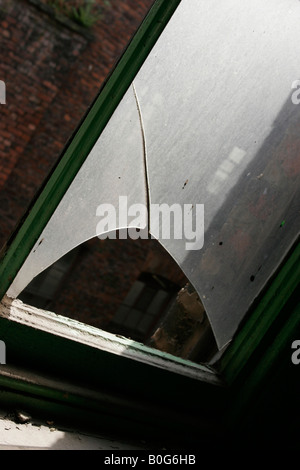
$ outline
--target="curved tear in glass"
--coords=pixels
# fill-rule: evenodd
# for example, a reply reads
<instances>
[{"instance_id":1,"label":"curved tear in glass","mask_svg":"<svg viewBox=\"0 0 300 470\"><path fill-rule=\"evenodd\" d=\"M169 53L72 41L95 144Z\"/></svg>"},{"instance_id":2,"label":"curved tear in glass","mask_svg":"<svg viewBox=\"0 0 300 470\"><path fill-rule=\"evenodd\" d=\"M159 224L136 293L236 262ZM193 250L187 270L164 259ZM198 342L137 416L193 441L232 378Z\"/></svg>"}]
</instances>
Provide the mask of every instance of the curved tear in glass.
<instances>
[{"instance_id":1,"label":"curved tear in glass","mask_svg":"<svg viewBox=\"0 0 300 470\"><path fill-rule=\"evenodd\" d=\"M114 114L66 193L19 272L6 295L14 298L26 287L33 278L78 245L104 232L127 227L127 221L111 217L109 221L109 227L99 227L100 213L114 207L118 213L120 200L119 195L126 196L126 203L130 205L138 203L147 206L147 195L145 183L144 153L140 122L135 98L132 87L130 88ZM147 225L147 217L142 213L139 222L142 227Z\"/></svg>"},{"instance_id":2,"label":"curved tear in glass","mask_svg":"<svg viewBox=\"0 0 300 470\"><path fill-rule=\"evenodd\" d=\"M98 240L97 236L72 250L34 278L18 297L21 301L41 309L48 310L88 325L137 341L155 349L198 363L208 362L216 355L217 348L211 328L199 297L191 286L180 268L159 242L153 239L119 239L120 231L115 239Z\"/></svg>"},{"instance_id":3,"label":"curved tear in glass","mask_svg":"<svg viewBox=\"0 0 300 470\"><path fill-rule=\"evenodd\" d=\"M147 156L147 182L150 191L150 232L157 237L157 226L151 217L159 204L187 208L186 220L173 217L170 223L171 234L176 229L176 237L158 236L159 241L178 263L201 297L220 349L230 341L249 308L298 236L299 230L299 203L300 143L298 130L300 122L299 94L293 85L299 80L300 61L298 46L300 39L300 3L292 0L254 0L246 6L238 0L211 1L197 0L183 0L135 79L135 89L139 107L139 116L131 89L126 96L87 161L88 174L80 172L46 228L47 237L42 236L22 268L8 294L17 295L32 277L72 248L95 234L97 205L105 201L118 207L119 196L129 196L129 204L148 203L143 160ZM199 249L187 249L187 240L192 241L193 230L199 237ZM133 113L134 117L130 126L125 112ZM126 185L118 181L122 167ZM204 229L201 220L201 208L204 204ZM97 172L88 161L97 160ZM127 127L124 136L119 128L126 123ZM105 157L96 159L100 147ZM185 236L179 236L178 226ZM197 212L200 220L197 226Z\"/></svg>"}]
</instances>

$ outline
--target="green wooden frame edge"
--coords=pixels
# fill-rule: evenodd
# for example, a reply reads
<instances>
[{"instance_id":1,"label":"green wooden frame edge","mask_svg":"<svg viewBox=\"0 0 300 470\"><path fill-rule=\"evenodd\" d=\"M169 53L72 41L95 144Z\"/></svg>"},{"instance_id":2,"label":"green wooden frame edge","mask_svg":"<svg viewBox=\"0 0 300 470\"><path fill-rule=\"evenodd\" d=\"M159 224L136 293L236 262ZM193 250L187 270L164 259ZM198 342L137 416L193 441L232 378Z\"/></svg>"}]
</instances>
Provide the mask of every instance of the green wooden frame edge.
<instances>
[{"instance_id":1,"label":"green wooden frame edge","mask_svg":"<svg viewBox=\"0 0 300 470\"><path fill-rule=\"evenodd\" d=\"M182 0L156 0L114 69L104 84L98 95L64 150L53 170L36 196L29 209L21 221L8 242L2 249L0 264L0 299L4 296L12 282L40 235L98 138L154 45L179 4Z\"/></svg>"},{"instance_id":2,"label":"green wooden frame edge","mask_svg":"<svg viewBox=\"0 0 300 470\"><path fill-rule=\"evenodd\" d=\"M269 343L264 345L259 358L254 364L249 373L243 374L243 378L240 380L236 391L234 390L234 397L230 411L227 415L227 421L230 427L234 428L242 422L247 415L251 414L253 408L257 408L259 399L259 391L261 386L264 389L267 382L273 374L277 375L278 359L283 359L281 367L297 367L291 364L291 343L294 337L294 334L300 324L300 303L296 303L291 309L288 301L282 311L284 315L289 314L287 321L281 327L274 332ZM273 396L277 393L276 389L273 389ZM295 369L294 376L298 373ZM266 389L270 391L270 386Z\"/></svg>"},{"instance_id":3,"label":"green wooden frame edge","mask_svg":"<svg viewBox=\"0 0 300 470\"><path fill-rule=\"evenodd\" d=\"M282 313L285 306L295 293L300 281L300 243L298 239L273 277L269 282L267 287L251 310L246 320L223 355L218 366L218 370L228 385L233 385L255 352L264 342L268 332ZM298 324L300 320L300 314L297 307L292 312L285 326L278 334L278 344L283 345L288 341L293 330ZM280 352L280 347L277 352L273 348L272 357L272 361ZM261 362L261 367L269 368L268 367ZM264 346L267 350L268 345Z\"/></svg>"},{"instance_id":4,"label":"green wooden frame edge","mask_svg":"<svg viewBox=\"0 0 300 470\"><path fill-rule=\"evenodd\" d=\"M179 4L181 0L156 0L153 6L114 70L104 85L98 96L66 147L60 159L30 208L24 219L20 224L3 250L0 265L0 299L4 296L9 286L39 237L41 233L108 121L169 20ZM261 297L249 314L247 321L241 327L216 366L216 370L225 380L229 387L235 384L256 350L262 345L267 334L298 286L300 277L300 246L298 242L293 248ZM299 321L299 311L295 309L282 330L277 334L274 349L265 344L266 355L260 368L254 367L251 377L251 387L249 393L255 389L290 337L291 333ZM12 380L9 387L17 392L20 385ZM29 385L27 391L39 395L34 387ZM52 400L51 393L46 392L47 399ZM241 410L241 406L245 406L245 401L235 409ZM5 381L2 385L7 387L9 382ZM43 390L41 398L45 398Z\"/></svg>"},{"instance_id":5,"label":"green wooden frame edge","mask_svg":"<svg viewBox=\"0 0 300 470\"><path fill-rule=\"evenodd\" d=\"M17 370L12 369L12 375L0 373L0 395L1 405L5 404L10 413L21 408L33 414L34 420L54 420L64 425L69 423L79 429L83 426L91 432L99 432L104 427L106 434L117 429L124 439L124 432L136 438L143 432L143 438L148 437L152 439L157 436L161 440L168 435L182 440L191 438L190 432L195 436L201 433L212 438L215 434L215 429L221 427L215 415L211 420L209 415L203 413L201 422L195 421L192 413L182 413L180 409L172 404L152 402L142 397L138 400L116 394L112 394L98 389L75 385L69 382L60 382L35 375L30 381Z\"/></svg>"}]
</instances>

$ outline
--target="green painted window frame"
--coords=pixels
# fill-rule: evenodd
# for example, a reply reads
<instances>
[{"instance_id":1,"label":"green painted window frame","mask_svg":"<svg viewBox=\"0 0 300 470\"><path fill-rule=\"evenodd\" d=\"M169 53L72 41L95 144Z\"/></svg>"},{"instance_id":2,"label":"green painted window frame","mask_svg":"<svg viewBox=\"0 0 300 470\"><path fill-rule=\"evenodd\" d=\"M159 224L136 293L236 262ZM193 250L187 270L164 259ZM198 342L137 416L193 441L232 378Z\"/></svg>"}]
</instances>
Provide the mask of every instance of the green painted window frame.
<instances>
[{"instance_id":1,"label":"green painted window frame","mask_svg":"<svg viewBox=\"0 0 300 470\"><path fill-rule=\"evenodd\" d=\"M8 302L4 295L78 171L164 28L179 4L180 0L156 0L147 16L67 145L55 167L36 196L29 209L2 251L0 263L0 295L2 299L0 319L0 333L7 346L7 364L0 369L1 402L12 406L21 405L71 419L75 416L90 426L98 419L109 429L114 428L136 431L146 427L149 434L164 437L166 432L177 432L183 439L188 425L188 436L199 434L202 430L205 436L225 433L242 415L251 402L256 390L274 366L300 323L299 305L295 299L300 277L300 249L299 240L291 249L259 297L252 305L244 322L226 350L214 364L196 367L198 372L192 375L195 365L121 338L115 337L115 345L124 343L130 354L124 355L96 347L92 342L78 342L75 337L45 330L38 324L31 323L29 317L32 313L26 311L19 321L7 314ZM61 318L50 313L52 324L59 324ZM89 328L80 333L93 336L94 332ZM182 390L188 394L189 400L182 401ZM159 361L172 367L156 366ZM104 335L100 341L109 341Z\"/></svg>"}]
</instances>

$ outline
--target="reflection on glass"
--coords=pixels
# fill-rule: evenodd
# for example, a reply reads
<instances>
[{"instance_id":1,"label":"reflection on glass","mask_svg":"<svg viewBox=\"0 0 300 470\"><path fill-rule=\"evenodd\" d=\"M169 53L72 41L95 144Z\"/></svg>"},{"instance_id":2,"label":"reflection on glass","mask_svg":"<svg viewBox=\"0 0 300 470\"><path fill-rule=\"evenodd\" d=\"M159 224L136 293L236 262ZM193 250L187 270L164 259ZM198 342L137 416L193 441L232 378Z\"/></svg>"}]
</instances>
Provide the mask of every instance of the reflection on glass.
<instances>
[{"instance_id":1,"label":"reflection on glass","mask_svg":"<svg viewBox=\"0 0 300 470\"><path fill-rule=\"evenodd\" d=\"M0 247L6 242L15 225L25 212L34 196L56 162L66 143L98 93L102 85L155 0L120 0L116 1L94 0L91 11L87 0L56 1L52 0L35 0L21 1L1 0L0 11L0 36L1 46L0 79L5 86L5 104L1 104L0 145L0 216L1 220Z\"/></svg>"},{"instance_id":2,"label":"reflection on glass","mask_svg":"<svg viewBox=\"0 0 300 470\"><path fill-rule=\"evenodd\" d=\"M204 305L220 349L230 342L250 307L299 235L299 139L300 107L292 101L292 85L299 76L300 61L295 39L300 40L299 19L299 5L293 1L269 0L262 2L255 0L245 9L244 4L238 0L216 1L182 0L173 17L135 79L135 87L140 105L146 139L150 194L150 203L204 204L205 218L204 247L198 251L186 251L183 240L160 240L163 245L179 264L197 291Z\"/></svg>"},{"instance_id":3,"label":"reflection on glass","mask_svg":"<svg viewBox=\"0 0 300 470\"><path fill-rule=\"evenodd\" d=\"M109 131L114 138L105 140L107 133L100 136L98 144L109 157L102 166L105 173L108 161L121 166L127 179L127 194L122 194L116 183L117 169L107 176L105 190L94 200L110 203L120 196L131 196L134 204L149 195L150 204L204 205L205 219L204 247L192 252L186 249L185 240L177 238L159 239L160 243L179 265L198 296L196 321L202 325L201 304L208 317L219 349L225 347L232 339L250 307L279 265L299 234L299 180L300 176L298 131L300 122L300 108L291 98L293 84L298 77L300 62L297 44L300 40L299 7L293 0L254 0L245 8L239 0L212 1L198 0L183 0L134 80L134 100L127 94L114 114L120 118L111 124ZM42 271L46 266L35 267L35 250L39 259L50 259L63 234L61 207L74 208L78 202L83 209L95 194L88 187L100 181L98 170L86 181L78 174L70 191L66 193L56 214L46 229L51 235L40 248L35 247L14 282L25 287L33 275ZM140 308L126 300L126 295L134 296L143 281L138 276L122 297L124 304L120 310L113 308L116 324L126 318L131 331L144 331L150 323L139 318ZM153 333L151 341L163 348L172 348L176 352L180 346L177 341L170 341L166 329L172 330L174 324L167 315L164 322ZM72 227L70 238L65 237L64 254L87 239L85 230L95 230L89 224L83 223L77 231ZM124 109L135 112L135 118L127 120L137 133L126 130L127 140L119 131ZM147 188L139 186L145 183L142 179L144 158L147 164ZM136 165L126 165L133 152L129 149L135 149ZM151 295L146 282L144 296ZM181 318L179 310L170 318ZM148 302L159 302L155 295ZM108 294L107 303L114 302ZM95 157L92 151L87 161Z\"/></svg>"},{"instance_id":4,"label":"reflection on glass","mask_svg":"<svg viewBox=\"0 0 300 470\"><path fill-rule=\"evenodd\" d=\"M194 294L187 293L188 281L178 266L156 240L123 240L118 238L114 240L101 240L94 238L70 252L32 280L19 296L20 300L31 305L51 311L116 334L124 336L165 352L197 362L209 361L217 351L213 335L202 305L197 302Z\"/></svg>"}]
</instances>

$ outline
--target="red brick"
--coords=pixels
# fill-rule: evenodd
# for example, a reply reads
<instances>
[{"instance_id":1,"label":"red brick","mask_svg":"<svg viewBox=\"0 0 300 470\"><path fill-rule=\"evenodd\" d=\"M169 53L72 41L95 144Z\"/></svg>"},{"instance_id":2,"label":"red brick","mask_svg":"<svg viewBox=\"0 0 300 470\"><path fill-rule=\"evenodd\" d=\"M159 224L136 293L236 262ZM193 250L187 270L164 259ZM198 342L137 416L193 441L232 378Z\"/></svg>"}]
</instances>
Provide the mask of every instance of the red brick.
<instances>
[{"instance_id":1,"label":"red brick","mask_svg":"<svg viewBox=\"0 0 300 470\"><path fill-rule=\"evenodd\" d=\"M28 207L32 198L55 163L63 147L94 98L154 0L120 0L113 5L104 19L93 27L94 40L90 41L57 23L24 0L17 2L6 2L7 8L3 14L2 33L8 46L1 58L0 73L4 73L11 92L4 121L9 128L0 131L5 143L12 143L10 156L7 147L3 151L0 145L0 163L5 167L0 174L0 216L2 223L1 244ZM134 281L142 270L154 269L157 252L152 251L156 242L151 240L128 244L128 240L105 244L96 239L87 243L87 255L79 259L68 280L52 305L53 310L100 326L108 321ZM183 282L184 277L177 266L166 260L156 264L158 271ZM104 315L93 315L96 307ZM105 282L110 275L111 283ZM9 113L15 117L10 120ZM5 203L9 199L9 207Z\"/></svg>"}]
</instances>

